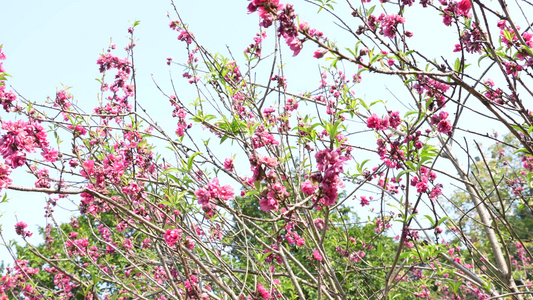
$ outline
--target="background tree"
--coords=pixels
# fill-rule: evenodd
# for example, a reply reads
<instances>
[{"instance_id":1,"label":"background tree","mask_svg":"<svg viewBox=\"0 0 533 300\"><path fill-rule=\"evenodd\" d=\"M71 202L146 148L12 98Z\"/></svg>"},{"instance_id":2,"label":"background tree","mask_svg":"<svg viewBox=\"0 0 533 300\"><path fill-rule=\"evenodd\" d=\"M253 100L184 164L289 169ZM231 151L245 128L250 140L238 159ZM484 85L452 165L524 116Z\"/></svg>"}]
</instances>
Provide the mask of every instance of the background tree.
<instances>
[{"instance_id":1,"label":"background tree","mask_svg":"<svg viewBox=\"0 0 533 300\"><path fill-rule=\"evenodd\" d=\"M528 156L520 154L518 141L512 135L508 134L485 150L479 146L478 150L483 151L473 157L473 162L470 168L470 178L476 185L484 202L490 210L491 214L495 216L493 226L497 227L506 244L512 250L510 258L512 265L522 265L515 279L522 284L531 284L530 267L528 263L530 259L528 253L533 251L531 226L533 219L533 215L530 204L531 190L528 182L530 182ZM468 195L462 189L453 194L450 200L456 210L455 214L463 216L457 223L460 228L458 238L470 258L465 259L477 263L481 253L491 258L491 253L487 239L483 234L483 229L480 225L478 216L468 213L474 209Z\"/></svg>"}]
</instances>

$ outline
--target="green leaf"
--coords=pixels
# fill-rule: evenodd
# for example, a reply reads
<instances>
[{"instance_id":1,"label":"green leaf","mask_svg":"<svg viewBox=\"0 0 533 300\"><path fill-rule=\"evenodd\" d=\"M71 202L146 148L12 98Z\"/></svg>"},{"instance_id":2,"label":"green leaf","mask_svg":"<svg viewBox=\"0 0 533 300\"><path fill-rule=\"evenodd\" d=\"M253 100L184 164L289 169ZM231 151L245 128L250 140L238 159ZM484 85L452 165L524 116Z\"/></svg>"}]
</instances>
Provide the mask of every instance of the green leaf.
<instances>
[{"instance_id":1,"label":"green leaf","mask_svg":"<svg viewBox=\"0 0 533 300\"><path fill-rule=\"evenodd\" d=\"M363 168L366 163L370 161L370 159L366 159L368 160L364 160L361 164L357 164L357 170L360 171L358 172L362 174L363 172Z\"/></svg>"},{"instance_id":2,"label":"green leaf","mask_svg":"<svg viewBox=\"0 0 533 300\"><path fill-rule=\"evenodd\" d=\"M431 223L432 227L433 225L434 227L435 223L432 217L428 215L425 215L426 219L428 219Z\"/></svg>"},{"instance_id":3,"label":"green leaf","mask_svg":"<svg viewBox=\"0 0 533 300\"><path fill-rule=\"evenodd\" d=\"M380 257L382 257L384 253L383 244L380 242L377 247L377 251L376 254Z\"/></svg>"},{"instance_id":4,"label":"green leaf","mask_svg":"<svg viewBox=\"0 0 533 300\"><path fill-rule=\"evenodd\" d=\"M512 33L506 30L503 30L504 35L507 40L511 42L513 41L513 38L515 33Z\"/></svg>"},{"instance_id":5,"label":"green leaf","mask_svg":"<svg viewBox=\"0 0 533 300\"><path fill-rule=\"evenodd\" d=\"M220 143L221 144L226 140L228 139L228 135L225 135L221 138Z\"/></svg>"},{"instance_id":6,"label":"green leaf","mask_svg":"<svg viewBox=\"0 0 533 300\"><path fill-rule=\"evenodd\" d=\"M450 217L445 216L445 217L442 218L438 221L437 226L440 226L443 222L447 220L451 220Z\"/></svg>"},{"instance_id":7,"label":"green leaf","mask_svg":"<svg viewBox=\"0 0 533 300\"><path fill-rule=\"evenodd\" d=\"M411 169L415 171L417 170L413 162L409 161L405 161L406 165Z\"/></svg>"},{"instance_id":8,"label":"green leaf","mask_svg":"<svg viewBox=\"0 0 533 300\"><path fill-rule=\"evenodd\" d=\"M521 148L519 149L515 151L514 150L514 154L523 153L523 152L527 153L528 151L528 150L524 148Z\"/></svg>"},{"instance_id":9,"label":"green leaf","mask_svg":"<svg viewBox=\"0 0 533 300\"><path fill-rule=\"evenodd\" d=\"M190 171L192 170L192 165L194 161L194 159L197 155L201 154L201 152L197 152L195 153L189 157L187 165L187 170Z\"/></svg>"},{"instance_id":10,"label":"green leaf","mask_svg":"<svg viewBox=\"0 0 533 300\"><path fill-rule=\"evenodd\" d=\"M162 173L161 171L161 176L172 172L172 173L176 172L176 173L181 169L177 168L173 167L175 168L171 168L165 169Z\"/></svg>"},{"instance_id":11,"label":"green leaf","mask_svg":"<svg viewBox=\"0 0 533 300\"><path fill-rule=\"evenodd\" d=\"M404 175L411 172L415 172L415 171L411 169L409 169L401 171L396 177L398 181L403 175Z\"/></svg>"},{"instance_id":12,"label":"green leaf","mask_svg":"<svg viewBox=\"0 0 533 300\"><path fill-rule=\"evenodd\" d=\"M457 58L454 65L454 70L458 72L462 71L461 70L461 60L458 58Z\"/></svg>"},{"instance_id":13,"label":"green leaf","mask_svg":"<svg viewBox=\"0 0 533 300\"><path fill-rule=\"evenodd\" d=\"M481 61L485 58L489 56L486 54L482 55L478 60L478 66L480 66Z\"/></svg>"},{"instance_id":14,"label":"green leaf","mask_svg":"<svg viewBox=\"0 0 533 300\"><path fill-rule=\"evenodd\" d=\"M369 10L368 8L367 15L371 15L373 12L376 6L372 6Z\"/></svg>"}]
</instances>

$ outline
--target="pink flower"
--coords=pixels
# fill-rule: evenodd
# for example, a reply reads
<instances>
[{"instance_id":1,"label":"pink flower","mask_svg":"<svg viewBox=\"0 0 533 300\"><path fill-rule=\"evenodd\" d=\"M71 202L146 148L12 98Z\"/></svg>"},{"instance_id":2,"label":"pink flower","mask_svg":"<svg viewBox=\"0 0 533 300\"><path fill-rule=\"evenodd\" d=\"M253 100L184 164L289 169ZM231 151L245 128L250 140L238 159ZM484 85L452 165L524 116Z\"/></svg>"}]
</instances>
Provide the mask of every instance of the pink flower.
<instances>
[{"instance_id":1,"label":"pink flower","mask_svg":"<svg viewBox=\"0 0 533 300\"><path fill-rule=\"evenodd\" d=\"M361 259L365 257L366 253L364 251L360 250L360 251L355 252L351 254L350 253L349 259L353 262L357 262L361 261Z\"/></svg>"},{"instance_id":2,"label":"pink flower","mask_svg":"<svg viewBox=\"0 0 533 300\"><path fill-rule=\"evenodd\" d=\"M314 52L313 57L317 58L318 59L322 58L327 52L327 50L323 49L319 49Z\"/></svg>"},{"instance_id":3,"label":"pink flower","mask_svg":"<svg viewBox=\"0 0 533 300\"><path fill-rule=\"evenodd\" d=\"M399 16L395 14L388 15L382 14L381 15L378 19L378 20L383 28L383 32L384 36L393 38L397 31L397 25L401 23L405 23L405 18Z\"/></svg>"},{"instance_id":4,"label":"pink flower","mask_svg":"<svg viewBox=\"0 0 533 300\"><path fill-rule=\"evenodd\" d=\"M234 162L233 158L226 158L224 162L224 169L230 172L231 172L235 169L234 168L233 162Z\"/></svg>"},{"instance_id":5,"label":"pink flower","mask_svg":"<svg viewBox=\"0 0 533 300\"><path fill-rule=\"evenodd\" d=\"M151 240L149 238L145 238L142 242L142 248L145 249L150 249L151 247L150 242L151 244Z\"/></svg>"},{"instance_id":6,"label":"pink flower","mask_svg":"<svg viewBox=\"0 0 533 300\"><path fill-rule=\"evenodd\" d=\"M33 236L32 235L32 233L24 230L28 225L24 222L21 221L15 224L15 231L17 235L21 235L24 238Z\"/></svg>"},{"instance_id":7,"label":"pink flower","mask_svg":"<svg viewBox=\"0 0 533 300\"><path fill-rule=\"evenodd\" d=\"M313 195L318 188L318 186L313 185L309 179L301 184L301 188L303 193L309 196L309 195Z\"/></svg>"},{"instance_id":8,"label":"pink flower","mask_svg":"<svg viewBox=\"0 0 533 300\"><path fill-rule=\"evenodd\" d=\"M83 163L83 168L85 169L81 171L81 175L86 178L90 178L88 177L91 176L95 173L94 168L94 161L92 160L87 160Z\"/></svg>"},{"instance_id":9,"label":"pink flower","mask_svg":"<svg viewBox=\"0 0 533 300\"><path fill-rule=\"evenodd\" d=\"M27 226L27 224L25 222L21 221L15 224L15 226L16 234L18 235L22 235L23 231Z\"/></svg>"},{"instance_id":10,"label":"pink flower","mask_svg":"<svg viewBox=\"0 0 533 300\"><path fill-rule=\"evenodd\" d=\"M203 188L201 188L195 191L195 195L197 198L199 204L204 205L209 203L210 197L210 192Z\"/></svg>"},{"instance_id":11,"label":"pink flower","mask_svg":"<svg viewBox=\"0 0 533 300\"><path fill-rule=\"evenodd\" d=\"M25 165L24 164L26 160L26 155L24 152L20 151L14 151L11 155L5 158L5 162L13 169L17 168L23 165Z\"/></svg>"},{"instance_id":12,"label":"pink flower","mask_svg":"<svg viewBox=\"0 0 533 300\"><path fill-rule=\"evenodd\" d=\"M390 124L389 116L385 116L383 119L379 118L376 114L372 114L367 120L367 127L369 128L373 128L377 130L387 130ZM399 119L399 112L397 118ZM397 121L396 118L395 121Z\"/></svg>"},{"instance_id":13,"label":"pink flower","mask_svg":"<svg viewBox=\"0 0 533 300\"><path fill-rule=\"evenodd\" d=\"M58 152L56 149L52 148L45 148L42 153L41 153L44 160L48 162L52 162L52 163L56 161L58 157Z\"/></svg>"},{"instance_id":14,"label":"pink flower","mask_svg":"<svg viewBox=\"0 0 533 300\"><path fill-rule=\"evenodd\" d=\"M169 23L169 27L174 30L177 30L179 28L180 22L181 21L175 20L174 20Z\"/></svg>"},{"instance_id":15,"label":"pink flower","mask_svg":"<svg viewBox=\"0 0 533 300\"><path fill-rule=\"evenodd\" d=\"M130 239L126 238L127 239L124 239L122 244L124 248L129 250L133 249L133 245Z\"/></svg>"},{"instance_id":16,"label":"pink flower","mask_svg":"<svg viewBox=\"0 0 533 300\"><path fill-rule=\"evenodd\" d=\"M324 229L325 222L324 221L322 218L317 218L313 220L314 223L317 228L317 229L321 230Z\"/></svg>"},{"instance_id":17,"label":"pink flower","mask_svg":"<svg viewBox=\"0 0 533 300\"><path fill-rule=\"evenodd\" d=\"M420 179L415 185L416 188L418 193L424 193L427 191L428 187L428 180L427 176L423 175L422 175ZM416 178L415 176L413 179Z\"/></svg>"},{"instance_id":18,"label":"pink flower","mask_svg":"<svg viewBox=\"0 0 533 300\"><path fill-rule=\"evenodd\" d=\"M218 196L218 198L220 198L225 201L233 198L234 196L234 192L233 188L229 185L226 185L220 188L220 192Z\"/></svg>"},{"instance_id":19,"label":"pink flower","mask_svg":"<svg viewBox=\"0 0 533 300\"><path fill-rule=\"evenodd\" d=\"M263 198L259 201L260 208L262 211L269 212L267 211L273 210L277 211L279 207L279 204L277 200L271 195L268 196Z\"/></svg>"},{"instance_id":20,"label":"pink flower","mask_svg":"<svg viewBox=\"0 0 533 300\"><path fill-rule=\"evenodd\" d=\"M262 164L270 168L272 168L276 167L279 162L277 158L276 157L272 157L262 156L258 155L258 163Z\"/></svg>"},{"instance_id":21,"label":"pink flower","mask_svg":"<svg viewBox=\"0 0 533 300\"><path fill-rule=\"evenodd\" d=\"M78 124L79 125L72 126L74 125L68 125L67 127L72 130L73 134L76 136L81 135L85 135L87 133L86 129L82 126Z\"/></svg>"},{"instance_id":22,"label":"pink flower","mask_svg":"<svg viewBox=\"0 0 533 300\"><path fill-rule=\"evenodd\" d=\"M395 129L401 124L401 119L398 111L394 112L389 112L389 122L391 127Z\"/></svg>"},{"instance_id":23,"label":"pink flower","mask_svg":"<svg viewBox=\"0 0 533 300\"><path fill-rule=\"evenodd\" d=\"M194 249L195 245L195 243L193 239L189 236L188 235L185 239L185 240L184 244L187 249L192 250Z\"/></svg>"},{"instance_id":24,"label":"pink flower","mask_svg":"<svg viewBox=\"0 0 533 300\"><path fill-rule=\"evenodd\" d=\"M468 18L470 15L469 13L471 8L471 4L469 0L463 0L458 3L458 11L457 9L458 14Z\"/></svg>"},{"instance_id":25,"label":"pink flower","mask_svg":"<svg viewBox=\"0 0 533 300\"><path fill-rule=\"evenodd\" d=\"M167 244L171 247L174 247L175 243L181 239L182 234L182 230L178 228L173 228L175 229L167 229L164 235L164 239Z\"/></svg>"},{"instance_id":26,"label":"pink flower","mask_svg":"<svg viewBox=\"0 0 533 300\"><path fill-rule=\"evenodd\" d=\"M11 169L5 164L1 162L0 163L0 192L3 188L7 188L10 184L11 186L12 181L9 177L9 176L11 173Z\"/></svg>"},{"instance_id":27,"label":"pink flower","mask_svg":"<svg viewBox=\"0 0 533 300\"><path fill-rule=\"evenodd\" d=\"M303 47L303 45L300 40L296 37L290 37L285 39L286 42L289 47L293 52L293 57L297 56Z\"/></svg>"},{"instance_id":28,"label":"pink flower","mask_svg":"<svg viewBox=\"0 0 533 300\"><path fill-rule=\"evenodd\" d=\"M451 133L452 129L452 125L451 125L449 120L441 120L438 125L437 128L439 132L445 134L449 135Z\"/></svg>"},{"instance_id":29,"label":"pink flower","mask_svg":"<svg viewBox=\"0 0 533 300\"><path fill-rule=\"evenodd\" d=\"M322 261L323 259L319 251L318 250L314 250L313 255L313 257L315 260Z\"/></svg>"},{"instance_id":30,"label":"pink flower","mask_svg":"<svg viewBox=\"0 0 533 300\"><path fill-rule=\"evenodd\" d=\"M190 44L192 43L192 39L193 35L188 32L184 30L183 31L182 30L178 36L178 40L183 41L184 41L188 44Z\"/></svg>"},{"instance_id":31,"label":"pink flower","mask_svg":"<svg viewBox=\"0 0 533 300\"><path fill-rule=\"evenodd\" d=\"M265 287L260 283L258 283L257 286L257 293L265 300L271 299L272 296L271 295Z\"/></svg>"}]
</instances>

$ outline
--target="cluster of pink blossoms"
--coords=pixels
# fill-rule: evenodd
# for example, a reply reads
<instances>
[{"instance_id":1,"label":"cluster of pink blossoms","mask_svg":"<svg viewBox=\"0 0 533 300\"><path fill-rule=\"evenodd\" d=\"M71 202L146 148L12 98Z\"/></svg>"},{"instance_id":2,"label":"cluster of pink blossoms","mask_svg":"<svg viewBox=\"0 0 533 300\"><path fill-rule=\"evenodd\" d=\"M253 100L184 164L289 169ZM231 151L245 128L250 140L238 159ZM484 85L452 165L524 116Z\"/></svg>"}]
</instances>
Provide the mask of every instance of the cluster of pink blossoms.
<instances>
[{"instance_id":1,"label":"cluster of pink blossoms","mask_svg":"<svg viewBox=\"0 0 533 300\"><path fill-rule=\"evenodd\" d=\"M218 178L215 178L203 188L198 188L195 192L198 202L202 207L205 213L209 216L213 216L215 212L214 209L214 204L217 200L221 200L226 201L230 199L234 198L234 190L230 185L220 186Z\"/></svg>"},{"instance_id":2,"label":"cluster of pink blossoms","mask_svg":"<svg viewBox=\"0 0 533 300\"><path fill-rule=\"evenodd\" d=\"M31 235L33 234L29 231L24 230L27 226L28 225L24 222L21 221L15 224L15 230L16 234L21 236L24 238L33 236Z\"/></svg>"},{"instance_id":3,"label":"cluster of pink blossoms","mask_svg":"<svg viewBox=\"0 0 533 300\"><path fill-rule=\"evenodd\" d=\"M370 128L378 130L385 130L390 128L388 127L395 129L401 124L401 119L399 115L399 112L395 112L389 111L389 114L382 119L377 116L376 114L372 114L367 120L367 127Z\"/></svg>"},{"instance_id":4,"label":"cluster of pink blossoms","mask_svg":"<svg viewBox=\"0 0 533 300\"><path fill-rule=\"evenodd\" d=\"M177 126L176 133L179 137L183 136L186 130L192 127L192 123L187 124L186 119L186 114L187 114L185 110L178 101L176 96L171 94L170 98L170 102L174 109L172 113L172 117L178 118L178 122Z\"/></svg>"},{"instance_id":5,"label":"cluster of pink blossoms","mask_svg":"<svg viewBox=\"0 0 533 300\"><path fill-rule=\"evenodd\" d=\"M303 45L298 36L298 28L295 23L296 15L293 6L290 4L282 5L284 4L279 4L279 0L252 0L248 7L249 14L257 11L262 21L261 21L260 26L267 28L271 26L275 20L279 21L278 35L285 39L286 43L293 52L293 56L298 55L301 50Z\"/></svg>"},{"instance_id":6,"label":"cluster of pink blossoms","mask_svg":"<svg viewBox=\"0 0 533 300\"><path fill-rule=\"evenodd\" d=\"M395 141L389 142L381 138L377 140L378 149L378 154L383 162L390 168L399 168L402 166L402 162L405 160L404 151L399 149L401 145L399 141Z\"/></svg>"},{"instance_id":7,"label":"cluster of pink blossoms","mask_svg":"<svg viewBox=\"0 0 533 300\"><path fill-rule=\"evenodd\" d=\"M340 177L340 173L343 172L343 166L349 158L349 157L342 155L342 151L340 148L333 150L327 148L316 153L315 157L318 170L323 173L317 174L313 174L311 177L314 182L320 183L324 197L320 201L323 205L328 206L334 205L336 203L338 195L338 189L345 186Z\"/></svg>"},{"instance_id":8,"label":"cluster of pink blossoms","mask_svg":"<svg viewBox=\"0 0 533 300\"><path fill-rule=\"evenodd\" d=\"M372 31L376 31L379 27L379 33L387 37L393 38L396 34L398 29L397 28L399 24L405 23L405 18L402 17L395 14L385 15L387 14L381 14L378 18L374 15L369 15L366 21L366 26ZM413 34L407 30L405 33L406 36L411 37ZM357 33L361 34L364 30L364 27L361 26Z\"/></svg>"},{"instance_id":9,"label":"cluster of pink blossoms","mask_svg":"<svg viewBox=\"0 0 533 300\"><path fill-rule=\"evenodd\" d=\"M261 57L261 53L262 49L261 46L262 42L267 36L266 32L262 31L261 33L257 33L253 40L254 40L254 43L249 45L245 50L244 53L249 53L256 57Z\"/></svg>"},{"instance_id":10,"label":"cluster of pink blossoms","mask_svg":"<svg viewBox=\"0 0 533 300\"><path fill-rule=\"evenodd\" d=\"M264 192L263 198L260 199L259 203L261 210L267 212L271 210L278 211L279 207L279 201L283 200L290 196L290 193L287 191L285 186L279 182L275 182L269 185L268 183L268 188Z\"/></svg>"},{"instance_id":11,"label":"cluster of pink blossoms","mask_svg":"<svg viewBox=\"0 0 533 300\"><path fill-rule=\"evenodd\" d=\"M50 181L49 170L46 168L39 169L37 170L33 165L31 168L35 175L37 175L38 180L35 182L35 186L39 188L50 188L51 186Z\"/></svg>"},{"instance_id":12,"label":"cluster of pink blossoms","mask_svg":"<svg viewBox=\"0 0 533 300\"><path fill-rule=\"evenodd\" d=\"M500 28L500 36L504 44L509 48L514 47L520 49L520 44L518 36L515 33L513 28L507 24L506 20L502 20L497 23L498 28ZM533 48L533 35L529 32L525 31L522 35L522 37L528 47ZM523 60L524 56L528 56L527 52L520 51L516 56L521 60ZM509 40L505 34L506 30L512 36L512 40ZM517 29L520 30L520 26L517 26Z\"/></svg>"},{"instance_id":13,"label":"cluster of pink blossoms","mask_svg":"<svg viewBox=\"0 0 533 300\"><path fill-rule=\"evenodd\" d=\"M74 240L68 239L64 244L67 249L69 257L70 256L86 256L89 245L89 242L87 238L81 238ZM78 237L77 236L77 235L73 235L72 238Z\"/></svg>"},{"instance_id":14,"label":"cluster of pink blossoms","mask_svg":"<svg viewBox=\"0 0 533 300\"><path fill-rule=\"evenodd\" d=\"M477 52L475 53L481 54L483 49L483 44L485 41L485 36L480 29L476 27L474 22L471 29L466 29L461 36L460 39L465 49L468 53L472 53ZM460 44L456 44L454 52L458 52L462 49Z\"/></svg>"},{"instance_id":15,"label":"cluster of pink blossoms","mask_svg":"<svg viewBox=\"0 0 533 300\"><path fill-rule=\"evenodd\" d=\"M495 84L493 80L489 78L484 81L486 89L488 90L484 93L484 96L493 101L499 104L504 104L505 102L503 89L499 88L494 89Z\"/></svg>"},{"instance_id":16,"label":"cluster of pink blossoms","mask_svg":"<svg viewBox=\"0 0 533 300\"><path fill-rule=\"evenodd\" d=\"M503 43L509 48L513 48L517 50L516 57L521 61L525 61L524 65L521 65L514 61L508 61L504 62L506 73L509 75L517 76L519 71L520 71L524 68L533 67L533 58L530 54L521 44L517 35L512 27L508 25L505 20L500 20L497 25L500 29L500 37ZM526 31L521 34L523 40L529 48L533 48L533 34ZM512 37L510 41L505 33L507 33ZM520 30L519 25L516 29Z\"/></svg>"},{"instance_id":17,"label":"cluster of pink blossoms","mask_svg":"<svg viewBox=\"0 0 533 300\"><path fill-rule=\"evenodd\" d=\"M11 173L11 169L5 164L1 162L0 163L0 191L5 188L7 188L10 184L11 186L12 181L9 177L9 176Z\"/></svg>"},{"instance_id":18,"label":"cluster of pink blossoms","mask_svg":"<svg viewBox=\"0 0 533 300\"><path fill-rule=\"evenodd\" d=\"M4 121L2 124L2 129L6 132L0 139L0 152L8 165L14 169L23 165L26 160L26 153L35 152L35 148L40 148L43 150L42 155L46 161L53 162L57 159L57 151L53 149L48 148L49 144L47 139L47 135L43 127L33 122L26 122L22 120L14 121Z\"/></svg>"},{"instance_id":19,"label":"cluster of pink blossoms","mask_svg":"<svg viewBox=\"0 0 533 300\"><path fill-rule=\"evenodd\" d=\"M71 292L73 288L77 286L77 284L71 280L71 277L61 272L57 272L54 277L54 283L56 287L60 289L61 293L59 295L60 297L64 297L68 299L73 296L72 292Z\"/></svg>"},{"instance_id":20,"label":"cluster of pink blossoms","mask_svg":"<svg viewBox=\"0 0 533 300\"><path fill-rule=\"evenodd\" d=\"M275 146L279 145L279 142L275 139L273 135L268 132L264 127L263 125L259 125L254 133L254 137L252 137L252 142L254 149L256 149L264 147L269 145L273 145Z\"/></svg>"},{"instance_id":21,"label":"cluster of pink blossoms","mask_svg":"<svg viewBox=\"0 0 533 300\"><path fill-rule=\"evenodd\" d=\"M65 90L61 90L56 93L56 99L55 97L54 102L53 107L58 107L65 111L67 111L70 109L72 96ZM66 115L63 116L66 117Z\"/></svg>"},{"instance_id":22,"label":"cluster of pink blossoms","mask_svg":"<svg viewBox=\"0 0 533 300\"><path fill-rule=\"evenodd\" d=\"M533 172L533 157L529 156L522 156L521 160L523 163L523 167L529 172Z\"/></svg>"},{"instance_id":23,"label":"cluster of pink blossoms","mask_svg":"<svg viewBox=\"0 0 533 300\"><path fill-rule=\"evenodd\" d=\"M0 104L6 112L8 112L13 108L13 104L16 100L16 96L14 92L10 91L6 91L6 88L4 80L0 80ZM5 69L3 67L3 63L0 62L0 78L4 77L5 73ZM2 50L2 46L0 44L0 61L6 59L6 57Z\"/></svg>"},{"instance_id":24,"label":"cluster of pink blossoms","mask_svg":"<svg viewBox=\"0 0 533 300\"><path fill-rule=\"evenodd\" d=\"M445 0L439 0L440 3L446 7L443 10L443 23L447 26L451 26L454 17L461 16L468 18L471 16L470 12L471 8L471 4L469 0L461 0L460 2Z\"/></svg>"},{"instance_id":25,"label":"cluster of pink blossoms","mask_svg":"<svg viewBox=\"0 0 533 300\"><path fill-rule=\"evenodd\" d=\"M261 283L257 283L257 292L260 297L264 300L268 300L272 298L271 294L269 292Z\"/></svg>"},{"instance_id":26,"label":"cluster of pink blossoms","mask_svg":"<svg viewBox=\"0 0 533 300\"><path fill-rule=\"evenodd\" d=\"M171 29L179 32L178 39L178 40L186 42L187 44L191 44L193 39L194 35L186 30L181 24L178 20L174 20L170 22L169 26Z\"/></svg>"},{"instance_id":27,"label":"cluster of pink blossoms","mask_svg":"<svg viewBox=\"0 0 533 300\"><path fill-rule=\"evenodd\" d=\"M383 14L382 13L378 19L380 23L383 33L384 36L392 38L396 35L398 23L399 24L405 23L405 18L399 16L395 14L387 15Z\"/></svg>"},{"instance_id":28,"label":"cluster of pink blossoms","mask_svg":"<svg viewBox=\"0 0 533 300\"><path fill-rule=\"evenodd\" d=\"M290 245L295 245L299 247L301 247L305 245L305 238L301 237L295 230L294 232L294 222L290 221L292 222L288 222L285 228L287 232L285 236L285 238L289 244Z\"/></svg>"},{"instance_id":29,"label":"cluster of pink blossoms","mask_svg":"<svg viewBox=\"0 0 533 300\"><path fill-rule=\"evenodd\" d=\"M132 67L131 62L126 59L121 59L112 55L111 53L104 53L97 59L97 63L99 66L99 72L104 73L115 68L117 72L115 76L115 81L110 85L106 83L102 83L101 90L104 92L109 90L112 94L106 98L112 103L107 105L103 108L99 107L95 109L95 113L102 114L119 114L131 111L132 107L128 103L128 98L134 96L134 86L127 84L132 73ZM122 96L118 93L122 91Z\"/></svg>"},{"instance_id":30,"label":"cluster of pink blossoms","mask_svg":"<svg viewBox=\"0 0 533 300\"><path fill-rule=\"evenodd\" d=\"M45 161L52 162L56 161L58 154L57 150L50 148L46 133L43 127L34 121L28 121L18 120L16 121L1 121L1 127L4 133L0 138L0 153L5 162L0 162L0 190L9 186L12 182L9 177L11 170L19 167L25 164L26 160L26 153L36 152L35 148L42 148L41 154ZM15 110L19 109L13 107L13 103L16 99L14 92L5 92L5 82L0 79L0 100L1 104L6 111ZM0 77L3 77L5 70L0 62ZM5 56L0 45L0 60L5 60Z\"/></svg>"},{"instance_id":31,"label":"cluster of pink blossoms","mask_svg":"<svg viewBox=\"0 0 533 300\"><path fill-rule=\"evenodd\" d=\"M445 102L445 94L450 87L450 86L444 83L439 82L435 80L422 75L418 75L417 78L418 82L413 85L413 87L420 95L424 94L429 97L434 97L437 103L436 103L438 108L442 107ZM434 102L430 103L429 109L434 111L435 107Z\"/></svg>"},{"instance_id":32,"label":"cluster of pink blossoms","mask_svg":"<svg viewBox=\"0 0 533 300\"><path fill-rule=\"evenodd\" d=\"M167 229L164 235L164 239L167 244L171 247L174 247L176 243L180 240L181 240L182 234L182 230L178 228L173 228L175 229Z\"/></svg>"},{"instance_id":33,"label":"cluster of pink blossoms","mask_svg":"<svg viewBox=\"0 0 533 300\"><path fill-rule=\"evenodd\" d=\"M39 268L33 268L29 266L29 261L25 260L15 260L15 267L6 267L7 271L5 275L0 278L0 299L12 299L9 297L15 294L26 297L25 299L42 299L40 292L34 289L28 277L35 275L39 272Z\"/></svg>"},{"instance_id":34,"label":"cluster of pink blossoms","mask_svg":"<svg viewBox=\"0 0 533 300\"><path fill-rule=\"evenodd\" d=\"M430 181L434 181L436 179L436 175L435 173L424 166L423 165L420 169L420 177L414 175L410 182L411 186L417 187L416 188L418 193L426 193L428 190L428 185Z\"/></svg>"},{"instance_id":35,"label":"cluster of pink blossoms","mask_svg":"<svg viewBox=\"0 0 533 300\"><path fill-rule=\"evenodd\" d=\"M260 181L266 178L267 172L266 174L267 168L273 169L278 165L279 161L274 157L263 156L257 153L255 155L251 155L249 159L251 165L250 169L252 170L253 174L252 178L247 179L251 186L255 181ZM273 172L270 170L269 174Z\"/></svg>"},{"instance_id":36,"label":"cluster of pink blossoms","mask_svg":"<svg viewBox=\"0 0 533 300\"><path fill-rule=\"evenodd\" d=\"M438 115L436 114L433 115L430 120L430 124L432 125L436 125L437 127L438 132L449 135L451 132L453 128L450 122L447 118L449 114L445 111L441 111Z\"/></svg>"},{"instance_id":37,"label":"cluster of pink blossoms","mask_svg":"<svg viewBox=\"0 0 533 300\"><path fill-rule=\"evenodd\" d=\"M242 75L239 68L236 64L236 63L232 61L225 64L222 71L225 75L224 77L227 82L232 83L237 83L241 82L242 78Z\"/></svg>"}]
</instances>

